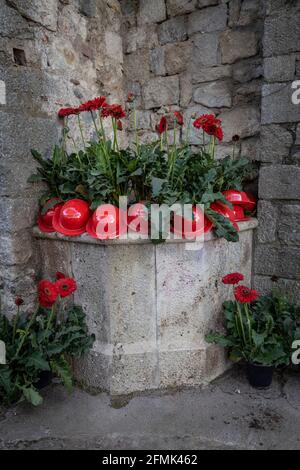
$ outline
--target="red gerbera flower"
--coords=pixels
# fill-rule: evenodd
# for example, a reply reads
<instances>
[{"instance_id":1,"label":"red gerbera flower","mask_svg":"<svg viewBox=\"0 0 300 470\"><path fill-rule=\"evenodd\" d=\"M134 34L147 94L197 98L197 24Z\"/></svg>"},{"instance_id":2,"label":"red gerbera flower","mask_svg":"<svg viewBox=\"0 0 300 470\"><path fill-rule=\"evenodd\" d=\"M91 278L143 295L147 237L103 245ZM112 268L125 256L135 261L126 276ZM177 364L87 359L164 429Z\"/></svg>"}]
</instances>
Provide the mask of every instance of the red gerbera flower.
<instances>
[{"instance_id":1,"label":"red gerbera flower","mask_svg":"<svg viewBox=\"0 0 300 470\"><path fill-rule=\"evenodd\" d=\"M195 128L199 129L203 129L207 134L216 137L219 141L223 140L223 132L221 127L222 121L211 114L212 115L204 115L195 120L193 124Z\"/></svg>"},{"instance_id":2,"label":"red gerbera flower","mask_svg":"<svg viewBox=\"0 0 300 470\"><path fill-rule=\"evenodd\" d=\"M257 299L259 295L257 291L249 288L245 286L241 285L242 286L237 286L234 290L234 294L237 301L244 303L249 303L253 302Z\"/></svg>"},{"instance_id":3,"label":"red gerbera flower","mask_svg":"<svg viewBox=\"0 0 300 470\"><path fill-rule=\"evenodd\" d=\"M99 109L106 108L104 107L108 106L106 102L106 97L102 96L98 97L97 97L92 100L88 101L80 106L79 109L80 112L86 112L91 111L89 112L95 111Z\"/></svg>"},{"instance_id":4,"label":"red gerbera flower","mask_svg":"<svg viewBox=\"0 0 300 470\"><path fill-rule=\"evenodd\" d=\"M113 104L111 105L107 105L102 111L101 116L104 118L111 117L117 120L119 120L126 117L126 114L121 105L117 104Z\"/></svg>"},{"instance_id":5,"label":"red gerbera flower","mask_svg":"<svg viewBox=\"0 0 300 470\"><path fill-rule=\"evenodd\" d=\"M65 279L61 279L56 282L56 286L60 296L64 298L69 296L77 290L77 285L75 280L71 278L63 278Z\"/></svg>"},{"instance_id":6,"label":"red gerbera flower","mask_svg":"<svg viewBox=\"0 0 300 470\"><path fill-rule=\"evenodd\" d=\"M164 116L163 116L160 121L160 123L156 126L156 130L159 135L161 135L167 131L168 126L167 122L167 118Z\"/></svg>"},{"instance_id":7,"label":"red gerbera flower","mask_svg":"<svg viewBox=\"0 0 300 470\"><path fill-rule=\"evenodd\" d=\"M76 115L80 112L78 108L63 108L58 111L58 115L60 118L64 118L69 116L72 115Z\"/></svg>"},{"instance_id":8,"label":"red gerbera flower","mask_svg":"<svg viewBox=\"0 0 300 470\"><path fill-rule=\"evenodd\" d=\"M244 280L244 278L243 274L236 272L237 273L232 273L225 276L222 280L223 284L226 284L235 285Z\"/></svg>"},{"instance_id":9,"label":"red gerbera flower","mask_svg":"<svg viewBox=\"0 0 300 470\"><path fill-rule=\"evenodd\" d=\"M38 286L39 300L41 305L47 308L50 308L55 302L57 298L59 293L56 285L53 283L47 280L41 280Z\"/></svg>"},{"instance_id":10,"label":"red gerbera flower","mask_svg":"<svg viewBox=\"0 0 300 470\"><path fill-rule=\"evenodd\" d=\"M57 280L64 279L67 277L61 272L56 272L56 276L55 276Z\"/></svg>"},{"instance_id":11,"label":"red gerbera flower","mask_svg":"<svg viewBox=\"0 0 300 470\"><path fill-rule=\"evenodd\" d=\"M184 121L183 117L181 113L176 111L175 113L174 111L174 115L178 124L181 126L183 126L184 122Z\"/></svg>"}]
</instances>

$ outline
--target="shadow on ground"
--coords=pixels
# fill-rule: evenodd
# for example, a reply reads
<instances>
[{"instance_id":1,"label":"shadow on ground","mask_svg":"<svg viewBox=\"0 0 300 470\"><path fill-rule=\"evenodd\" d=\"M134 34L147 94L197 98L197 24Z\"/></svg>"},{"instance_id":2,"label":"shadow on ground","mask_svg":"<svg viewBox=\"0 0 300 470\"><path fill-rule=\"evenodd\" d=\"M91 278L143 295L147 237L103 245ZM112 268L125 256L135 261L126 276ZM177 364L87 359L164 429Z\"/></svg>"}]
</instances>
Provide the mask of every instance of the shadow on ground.
<instances>
[{"instance_id":1,"label":"shadow on ground","mask_svg":"<svg viewBox=\"0 0 300 470\"><path fill-rule=\"evenodd\" d=\"M249 387L242 369L236 368L206 387L200 389L186 390L161 396L156 395L135 397L123 408L117 409L111 406L109 397L105 394L92 396L77 388L70 397L61 386L53 385L44 391L44 403L40 408L34 409L26 403L0 413L0 449L146 449L167 450L228 449L300 449L300 373L293 373L277 375L270 390L257 391Z\"/></svg>"}]
</instances>

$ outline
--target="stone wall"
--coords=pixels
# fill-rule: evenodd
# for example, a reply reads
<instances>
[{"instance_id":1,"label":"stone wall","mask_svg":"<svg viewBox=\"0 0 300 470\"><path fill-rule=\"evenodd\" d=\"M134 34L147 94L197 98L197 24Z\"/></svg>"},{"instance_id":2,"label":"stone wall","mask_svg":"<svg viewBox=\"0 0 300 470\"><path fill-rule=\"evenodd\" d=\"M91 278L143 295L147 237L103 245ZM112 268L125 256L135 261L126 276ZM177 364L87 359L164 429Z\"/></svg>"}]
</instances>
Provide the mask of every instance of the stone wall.
<instances>
[{"instance_id":1,"label":"stone wall","mask_svg":"<svg viewBox=\"0 0 300 470\"><path fill-rule=\"evenodd\" d=\"M5 309L8 313L13 310L13 300L16 295L23 295L29 310L36 297L36 280L39 275L39 255L32 241L31 228L35 223L41 187L28 184L27 179L34 170L35 166L29 150L34 148L47 155L61 134L61 128L56 116L57 109L63 106L75 105L103 92L113 100L122 98L122 43L120 33L120 4L115 0L0 0L0 185L0 286Z\"/></svg>"},{"instance_id":2,"label":"stone wall","mask_svg":"<svg viewBox=\"0 0 300 470\"><path fill-rule=\"evenodd\" d=\"M261 164L259 183L259 195L260 199L258 212L259 226L257 237L255 264L255 285L262 290L266 290L273 286L272 280L281 285L286 285L295 297L299 299L300 289L300 106L292 103L292 82L300 78L300 1L269 0L267 4L264 32L263 45L264 84L262 91L261 137L260 150L257 156Z\"/></svg>"},{"instance_id":3,"label":"stone wall","mask_svg":"<svg viewBox=\"0 0 300 470\"><path fill-rule=\"evenodd\" d=\"M186 122L195 114L214 113L223 119L225 135L224 143L218 147L218 157L232 152L232 135L239 134L242 139L242 152L255 160L260 126L260 109L262 78L261 40L263 28L264 2L259 0L151 0L120 0L124 18L124 61L127 90L137 94L139 126L145 140L154 137L155 127L161 114L179 109L183 111ZM202 143L202 133L191 131L190 143L195 146Z\"/></svg>"}]
</instances>

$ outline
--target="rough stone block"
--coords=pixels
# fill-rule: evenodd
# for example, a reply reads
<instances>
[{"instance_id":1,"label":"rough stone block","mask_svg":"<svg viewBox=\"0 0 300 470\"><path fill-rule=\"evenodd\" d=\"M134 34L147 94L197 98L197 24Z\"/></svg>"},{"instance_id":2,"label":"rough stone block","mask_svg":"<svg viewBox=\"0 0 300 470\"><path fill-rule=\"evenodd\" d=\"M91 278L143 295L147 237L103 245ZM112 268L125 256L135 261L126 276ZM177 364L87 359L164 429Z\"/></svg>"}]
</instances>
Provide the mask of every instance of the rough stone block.
<instances>
[{"instance_id":1,"label":"rough stone block","mask_svg":"<svg viewBox=\"0 0 300 470\"><path fill-rule=\"evenodd\" d=\"M170 19L158 26L158 35L160 43L164 45L168 43L177 42L183 41L187 39L187 35L186 20L185 16L181 16Z\"/></svg>"},{"instance_id":2,"label":"rough stone block","mask_svg":"<svg viewBox=\"0 0 300 470\"><path fill-rule=\"evenodd\" d=\"M282 126L278 125L267 125L261 127L261 146L260 151L258 155L258 159L263 162L267 162L280 163L289 156L290 150L293 143L293 137L291 133Z\"/></svg>"},{"instance_id":3,"label":"rough stone block","mask_svg":"<svg viewBox=\"0 0 300 470\"><path fill-rule=\"evenodd\" d=\"M142 111L136 110L136 114L137 126L138 129L145 129L147 130L151 128L151 113L146 111ZM134 121L132 113L131 113L129 117L130 117L130 130L134 130Z\"/></svg>"},{"instance_id":4,"label":"rough stone block","mask_svg":"<svg viewBox=\"0 0 300 470\"><path fill-rule=\"evenodd\" d=\"M260 58L249 58L251 59L246 59L236 63L233 66L233 79L238 82L243 83L259 78L263 76L263 72L262 59Z\"/></svg>"},{"instance_id":5,"label":"rough stone block","mask_svg":"<svg viewBox=\"0 0 300 470\"><path fill-rule=\"evenodd\" d=\"M190 13L196 9L197 0L167 0L167 11L170 16L175 16Z\"/></svg>"},{"instance_id":6,"label":"rough stone block","mask_svg":"<svg viewBox=\"0 0 300 470\"><path fill-rule=\"evenodd\" d=\"M193 73L192 76L193 83L200 83L212 81L231 77L232 71L232 67L229 65L225 65L223 66L212 67L202 68L194 67Z\"/></svg>"},{"instance_id":7,"label":"rough stone block","mask_svg":"<svg viewBox=\"0 0 300 470\"><path fill-rule=\"evenodd\" d=\"M300 205L294 205L291 204L287 205L283 205L281 208L281 215L279 220L278 231L278 237L281 242L287 245L300 245Z\"/></svg>"},{"instance_id":8,"label":"rough stone block","mask_svg":"<svg viewBox=\"0 0 300 470\"><path fill-rule=\"evenodd\" d=\"M221 38L220 43L222 58L222 63L226 64L227 63L231 64L238 60L254 56L258 53L258 38L257 34L253 31L233 30L228 30L221 34Z\"/></svg>"},{"instance_id":9,"label":"rough stone block","mask_svg":"<svg viewBox=\"0 0 300 470\"><path fill-rule=\"evenodd\" d=\"M8 6L5 0L0 0L0 36L7 38L16 39L29 39L33 38L33 33L30 29L29 25L25 18L22 17L15 9Z\"/></svg>"},{"instance_id":10,"label":"rough stone block","mask_svg":"<svg viewBox=\"0 0 300 470\"><path fill-rule=\"evenodd\" d=\"M176 76L172 77L162 77L151 79L144 85L143 92L143 97L146 110L147 109L158 108L165 105L173 105L179 103L179 78Z\"/></svg>"},{"instance_id":11,"label":"rough stone block","mask_svg":"<svg viewBox=\"0 0 300 470\"><path fill-rule=\"evenodd\" d=\"M300 146L300 124L298 124L296 130L296 134L295 145Z\"/></svg>"},{"instance_id":12,"label":"rough stone block","mask_svg":"<svg viewBox=\"0 0 300 470\"><path fill-rule=\"evenodd\" d=\"M156 29L156 25L142 25L144 26L131 28L127 33L125 37L125 52L128 53L134 52L141 48L147 48L151 49L158 45L158 38Z\"/></svg>"},{"instance_id":13,"label":"rough stone block","mask_svg":"<svg viewBox=\"0 0 300 470\"><path fill-rule=\"evenodd\" d=\"M96 0L80 0L79 3L79 11L85 16L90 17L88 18L94 17L96 16L97 10Z\"/></svg>"},{"instance_id":14,"label":"rough stone block","mask_svg":"<svg viewBox=\"0 0 300 470\"><path fill-rule=\"evenodd\" d=\"M138 23L139 24L158 23L164 21L166 18L166 9L165 0L140 0L139 4Z\"/></svg>"},{"instance_id":15,"label":"rough stone block","mask_svg":"<svg viewBox=\"0 0 300 470\"><path fill-rule=\"evenodd\" d=\"M259 275L255 275L253 278L253 288L258 290L260 294L269 294L274 288L282 290L288 297L292 302L299 303L300 293L300 283L294 280L279 278L274 282L271 277L267 276Z\"/></svg>"},{"instance_id":16,"label":"rough stone block","mask_svg":"<svg viewBox=\"0 0 300 470\"><path fill-rule=\"evenodd\" d=\"M214 7L205 9L197 11L188 16L188 34L191 35L198 32L205 33L207 32L222 31L226 29L227 21L227 5L221 5Z\"/></svg>"},{"instance_id":17,"label":"rough stone block","mask_svg":"<svg viewBox=\"0 0 300 470\"><path fill-rule=\"evenodd\" d=\"M194 66L203 66L210 67L219 65L221 62L221 57L219 49L219 33L208 33L204 34L197 35L193 38L194 44L193 56L194 58Z\"/></svg>"},{"instance_id":18,"label":"rough stone block","mask_svg":"<svg viewBox=\"0 0 300 470\"><path fill-rule=\"evenodd\" d=\"M233 135L238 135L242 138L249 137L254 135L258 133L260 129L260 114L259 109L255 106L250 105L248 106L243 106L237 107L229 111L225 111L219 116L222 121L222 125L224 133L224 142L231 142Z\"/></svg>"},{"instance_id":19,"label":"rough stone block","mask_svg":"<svg viewBox=\"0 0 300 470\"><path fill-rule=\"evenodd\" d=\"M163 76L166 75L165 59L165 49L162 47L158 47L156 48L151 50L150 53L150 68L151 72L157 75Z\"/></svg>"},{"instance_id":20,"label":"rough stone block","mask_svg":"<svg viewBox=\"0 0 300 470\"><path fill-rule=\"evenodd\" d=\"M24 17L29 19L41 25L50 30L55 31L57 30L58 10L58 0L10 0L11 5Z\"/></svg>"},{"instance_id":21,"label":"rough stone block","mask_svg":"<svg viewBox=\"0 0 300 470\"><path fill-rule=\"evenodd\" d=\"M264 55L265 57L291 53L299 51L300 23L300 12L293 9L285 11L281 9L280 14L267 17L264 26L264 37L263 39Z\"/></svg>"},{"instance_id":22,"label":"rough stone block","mask_svg":"<svg viewBox=\"0 0 300 470\"><path fill-rule=\"evenodd\" d=\"M5 197L0 197L0 211L1 215L0 228L1 232L19 232L27 228L29 228L35 225L37 213L38 213L38 202L37 198L27 199L21 198L13 199Z\"/></svg>"},{"instance_id":23,"label":"rough stone block","mask_svg":"<svg viewBox=\"0 0 300 470\"><path fill-rule=\"evenodd\" d=\"M300 122L300 106L292 102L292 96L295 90L293 90L290 83L277 83L275 84L264 85L262 89L262 107L261 111L262 115L262 124L293 122Z\"/></svg>"},{"instance_id":24,"label":"rough stone block","mask_svg":"<svg viewBox=\"0 0 300 470\"><path fill-rule=\"evenodd\" d=\"M105 41L107 58L111 58L112 59L120 64L124 63L123 62L123 45L122 38L119 33L116 33L112 31L107 30L106 32L105 30Z\"/></svg>"},{"instance_id":25,"label":"rough stone block","mask_svg":"<svg viewBox=\"0 0 300 470\"><path fill-rule=\"evenodd\" d=\"M189 73L185 73L180 76L180 106L185 108L189 106L192 100L193 92L192 81L191 76Z\"/></svg>"},{"instance_id":26,"label":"rough stone block","mask_svg":"<svg viewBox=\"0 0 300 470\"><path fill-rule=\"evenodd\" d=\"M260 275L275 276L290 279L296 278L298 274L300 259L300 247L287 247L278 248L277 246L267 245L257 245L256 248L254 265L255 273Z\"/></svg>"},{"instance_id":27,"label":"rough stone block","mask_svg":"<svg viewBox=\"0 0 300 470\"><path fill-rule=\"evenodd\" d=\"M289 199L300 200L300 187L299 183L300 173L300 167L289 165L274 165L272 166L262 167L260 172L259 187L259 194L260 198L264 199L285 200Z\"/></svg>"},{"instance_id":28,"label":"rough stone block","mask_svg":"<svg viewBox=\"0 0 300 470\"><path fill-rule=\"evenodd\" d=\"M166 71L168 75L174 75L185 71L190 60L191 52L191 44L188 42L182 42L184 43L179 43L172 45L166 46L165 51L165 63Z\"/></svg>"},{"instance_id":29,"label":"rough stone block","mask_svg":"<svg viewBox=\"0 0 300 470\"><path fill-rule=\"evenodd\" d=\"M261 16L263 12L263 6L261 0L244 0L241 5L241 8L238 21L237 24L239 26L246 26L252 23L257 20L257 18L261 17Z\"/></svg>"},{"instance_id":30,"label":"rough stone block","mask_svg":"<svg viewBox=\"0 0 300 470\"><path fill-rule=\"evenodd\" d=\"M28 231L23 230L17 234L4 235L0 236L0 264L8 266L17 265L22 265L28 262L32 256L31 235Z\"/></svg>"},{"instance_id":31,"label":"rough stone block","mask_svg":"<svg viewBox=\"0 0 300 470\"><path fill-rule=\"evenodd\" d=\"M219 0L198 0L197 4L198 8L201 8L209 6L217 5L219 2Z\"/></svg>"},{"instance_id":32,"label":"rough stone block","mask_svg":"<svg viewBox=\"0 0 300 470\"><path fill-rule=\"evenodd\" d=\"M288 55L286 56L281 56L266 58L264 60L264 75L265 79L269 82L286 82L294 79L295 75L296 55Z\"/></svg>"},{"instance_id":33,"label":"rough stone block","mask_svg":"<svg viewBox=\"0 0 300 470\"><path fill-rule=\"evenodd\" d=\"M277 206L270 202L266 201L260 200L258 204L258 217L259 223L257 231L257 238L259 243L271 243L276 241L276 237L278 214L278 210Z\"/></svg>"},{"instance_id":34,"label":"rough stone block","mask_svg":"<svg viewBox=\"0 0 300 470\"><path fill-rule=\"evenodd\" d=\"M150 68L149 51L142 50L138 50L138 51L131 54L125 56L124 59L125 72L126 76L130 79L134 76L134 80L139 82L142 84L148 81L150 77Z\"/></svg>"},{"instance_id":35,"label":"rough stone block","mask_svg":"<svg viewBox=\"0 0 300 470\"><path fill-rule=\"evenodd\" d=\"M195 90L194 95L194 101L204 106L213 108L230 107L232 103L231 92L230 87L228 82L219 80L221 81L212 82L202 85Z\"/></svg>"}]
</instances>

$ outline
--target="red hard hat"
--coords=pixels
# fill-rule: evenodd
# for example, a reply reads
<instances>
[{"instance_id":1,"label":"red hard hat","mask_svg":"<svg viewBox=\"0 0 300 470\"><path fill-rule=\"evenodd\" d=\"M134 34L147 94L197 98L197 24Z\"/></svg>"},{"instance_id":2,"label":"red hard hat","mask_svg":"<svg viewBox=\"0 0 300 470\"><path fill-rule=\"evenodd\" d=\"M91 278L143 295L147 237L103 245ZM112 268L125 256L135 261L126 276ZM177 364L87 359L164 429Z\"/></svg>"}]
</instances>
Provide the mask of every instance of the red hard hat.
<instances>
[{"instance_id":1,"label":"red hard hat","mask_svg":"<svg viewBox=\"0 0 300 470\"><path fill-rule=\"evenodd\" d=\"M132 226L128 228L130 228L138 233L144 234L148 234L148 211L143 202L138 202L140 203L135 204L128 209L128 213L127 218L128 222L128 226ZM137 219L141 220L141 218L144 219L146 228L143 231L143 223L138 223ZM132 224L135 220L136 224Z\"/></svg>"},{"instance_id":2,"label":"red hard hat","mask_svg":"<svg viewBox=\"0 0 300 470\"><path fill-rule=\"evenodd\" d=\"M243 192L245 191L232 190L228 190L223 192L223 194L228 201L235 205L239 205L243 207L243 208L247 210L252 211L254 210L256 205L256 201L253 195L249 193Z\"/></svg>"},{"instance_id":3,"label":"red hard hat","mask_svg":"<svg viewBox=\"0 0 300 470\"><path fill-rule=\"evenodd\" d=\"M237 229L235 230L239 230L239 229L235 221L235 215L234 211L224 204L220 202L215 202L210 205L212 210L222 215L230 220L235 228Z\"/></svg>"},{"instance_id":4,"label":"red hard hat","mask_svg":"<svg viewBox=\"0 0 300 470\"><path fill-rule=\"evenodd\" d=\"M187 231L185 228L187 219L185 219L181 216L176 214L174 216L174 224L171 228L171 231L176 234L188 238L195 237L207 233L211 231L213 227L213 223L209 220L197 206L194 206L192 210L193 219L192 224L192 231ZM199 223L200 219L203 219L203 224L200 225L200 227L197 227L197 223ZM179 230L177 229L178 225L180 228Z\"/></svg>"},{"instance_id":5,"label":"red hard hat","mask_svg":"<svg viewBox=\"0 0 300 470\"><path fill-rule=\"evenodd\" d=\"M38 217L38 226L41 232L50 233L52 233L56 231L53 227L53 219L55 211L57 207L62 205L59 199L58 198L54 198L46 202L46 204L48 204L57 201L57 204L53 205L45 214L40 213Z\"/></svg>"},{"instance_id":6,"label":"red hard hat","mask_svg":"<svg viewBox=\"0 0 300 470\"><path fill-rule=\"evenodd\" d=\"M86 230L89 235L94 238L101 239L114 239L121 235L119 234L124 234L126 230L126 220L120 228L120 218L125 215L117 207L106 205L104 211L103 215L101 215L98 209L96 210L90 218L86 226ZM104 226L106 232L107 230L107 236L101 236L100 232L97 232L97 228L99 223L107 222ZM113 225L113 230L111 231L110 229Z\"/></svg>"},{"instance_id":7,"label":"red hard hat","mask_svg":"<svg viewBox=\"0 0 300 470\"><path fill-rule=\"evenodd\" d=\"M235 221L238 222L245 221L249 220L249 218L245 216L244 209L243 207L238 205L234 205L233 207L233 211L235 216Z\"/></svg>"},{"instance_id":8,"label":"red hard hat","mask_svg":"<svg viewBox=\"0 0 300 470\"><path fill-rule=\"evenodd\" d=\"M80 235L86 232L86 225L89 218L90 214L89 204L85 201L78 199L73 199L66 202L63 206L56 208L53 220L53 226L57 232L70 236L75 236Z\"/></svg>"}]
</instances>

